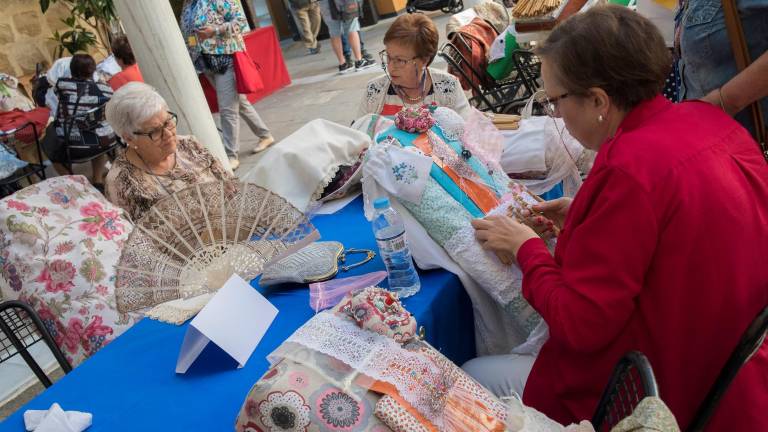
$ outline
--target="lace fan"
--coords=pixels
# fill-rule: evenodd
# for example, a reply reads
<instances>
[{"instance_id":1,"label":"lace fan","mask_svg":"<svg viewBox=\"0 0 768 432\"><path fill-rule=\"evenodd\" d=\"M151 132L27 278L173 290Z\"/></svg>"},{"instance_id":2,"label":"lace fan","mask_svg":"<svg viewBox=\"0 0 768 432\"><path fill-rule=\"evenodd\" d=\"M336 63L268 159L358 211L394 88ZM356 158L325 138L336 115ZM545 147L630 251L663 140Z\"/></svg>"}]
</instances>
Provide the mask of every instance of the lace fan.
<instances>
[{"instance_id":1,"label":"lace fan","mask_svg":"<svg viewBox=\"0 0 768 432\"><path fill-rule=\"evenodd\" d=\"M116 301L119 312L133 311L180 298L188 298L217 291L235 272L247 281L257 277L267 265L282 258L320 237L308 217L280 196L253 184L234 181L218 181L196 185L174 193L155 204L136 224L122 252L117 268L116 285Z\"/></svg>"}]
</instances>

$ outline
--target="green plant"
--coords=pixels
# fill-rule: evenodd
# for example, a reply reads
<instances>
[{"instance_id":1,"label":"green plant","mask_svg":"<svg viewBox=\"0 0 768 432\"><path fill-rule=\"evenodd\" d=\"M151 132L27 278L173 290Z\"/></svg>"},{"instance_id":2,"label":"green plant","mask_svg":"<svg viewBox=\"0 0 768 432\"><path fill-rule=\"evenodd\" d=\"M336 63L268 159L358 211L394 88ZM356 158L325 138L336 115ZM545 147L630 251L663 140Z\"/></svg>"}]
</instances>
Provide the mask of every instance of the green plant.
<instances>
[{"instance_id":1,"label":"green plant","mask_svg":"<svg viewBox=\"0 0 768 432\"><path fill-rule=\"evenodd\" d=\"M41 10L44 14L52 4L60 2L66 5L70 12L70 16L61 20L69 29L61 34L57 30L51 38L58 43L56 57L62 56L65 50L72 54L95 47L109 52L109 43L110 27L117 19L115 8L112 0L39 0Z\"/></svg>"}]
</instances>

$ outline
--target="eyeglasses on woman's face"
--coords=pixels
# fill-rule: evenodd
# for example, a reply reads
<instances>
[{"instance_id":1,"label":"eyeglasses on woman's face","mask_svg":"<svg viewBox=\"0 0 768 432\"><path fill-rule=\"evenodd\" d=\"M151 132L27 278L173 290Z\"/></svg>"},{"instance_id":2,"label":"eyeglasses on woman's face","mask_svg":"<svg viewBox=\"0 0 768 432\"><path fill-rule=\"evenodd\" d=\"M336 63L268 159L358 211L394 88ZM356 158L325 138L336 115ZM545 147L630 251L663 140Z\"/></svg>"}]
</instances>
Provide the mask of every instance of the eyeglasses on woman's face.
<instances>
[{"instance_id":1,"label":"eyeglasses on woman's face","mask_svg":"<svg viewBox=\"0 0 768 432\"><path fill-rule=\"evenodd\" d=\"M379 54L381 59L382 64L392 68L402 68L410 64L414 64L418 57L419 56L415 56L411 58L405 58L394 56L390 56L385 50L381 50Z\"/></svg>"},{"instance_id":2,"label":"eyeglasses on woman's face","mask_svg":"<svg viewBox=\"0 0 768 432\"><path fill-rule=\"evenodd\" d=\"M537 94L535 98L536 102L542 105L544 111L548 116L555 117L559 117L559 102L569 96L568 91L558 96L552 97L547 96L547 94L542 92Z\"/></svg>"},{"instance_id":3,"label":"eyeglasses on woman's face","mask_svg":"<svg viewBox=\"0 0 768 432\"><path fill-rule=\"evenodd\" d=\"M134 135L147 137L150 141L156 141L161 140L164 136L166 130L170 132L171 130L175 130L177 123L177 116L175 113L168 111L168 117L162 125L149 131L144 132L140 131L135 131Z\"/></svg>"}]
</instances>

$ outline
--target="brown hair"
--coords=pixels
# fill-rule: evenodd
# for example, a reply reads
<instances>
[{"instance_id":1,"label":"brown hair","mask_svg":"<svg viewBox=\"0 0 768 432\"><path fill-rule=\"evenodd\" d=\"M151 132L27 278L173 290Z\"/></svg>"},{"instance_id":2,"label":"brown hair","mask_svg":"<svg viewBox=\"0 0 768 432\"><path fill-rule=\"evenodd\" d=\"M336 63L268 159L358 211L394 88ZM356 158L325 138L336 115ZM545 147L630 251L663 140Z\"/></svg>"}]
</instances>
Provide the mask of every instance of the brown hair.
<instances>
[{"instance_id":1,"label":"brown hair","mask_svg":"<svg viewBox=\"0 0 768 432\"><path fill-rule=\"evenodd\" d=\"M652 98L661 92L671 67L671 57L662 37L655 25L635 12L621 6L609 5L595 7L584 13L572 16L556 27L536 53L551 62L554 71L569 93L587 95L589 88L598 87L604 90L619 109L630 110L641 102Z\"/></svg>"},{"instance_id":2,"label":"brown hair","mask_svg":"<svg viewBox=\"0 0 768 432\"><path fill-rule=\"evenodd\" d=\"M93 75L96 69L96 63L91 55L83 53L77 53L72 56L70 63L70 73L73 78L84 80L89 80L93 78Z\"/></svg>"},{"instance_id":3,"label":"brown hair","mask_svg":"<svg viewBox=\"0 0 768 432\"><path fill-rule=\"evenodd\" d=\"M430 18L423 14L416 13L400 15L391 25L384 36L384 44L392 42L411 47L419 58L426 60L429 65L435 57L438 48L439 34L436 27Z\"/></svg>"},{"instance_id":4,"label":"brown hair","mask_svg":"<svg viewBox=\"0 0 768 432\"><path fill-rule=\"evenodd\" d=\"M126 36L125 35L121 35L114 38L112 42L112 51L115 57L123 62L127 67L136 63L135 57L130 44Z\"/></svg>"}]
</instances>

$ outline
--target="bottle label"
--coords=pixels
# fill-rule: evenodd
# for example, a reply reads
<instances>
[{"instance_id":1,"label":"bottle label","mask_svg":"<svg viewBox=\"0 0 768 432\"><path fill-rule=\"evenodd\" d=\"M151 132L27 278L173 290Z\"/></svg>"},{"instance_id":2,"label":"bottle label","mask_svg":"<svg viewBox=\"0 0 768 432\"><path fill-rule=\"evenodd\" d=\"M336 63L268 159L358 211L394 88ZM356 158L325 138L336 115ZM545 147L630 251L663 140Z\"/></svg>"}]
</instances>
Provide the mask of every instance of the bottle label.
<instances>
[{"instance_id":1,"label":"bottle label","mask_svg":"<svg viewBox=\"0 0 768 432\"><path fill-rule=\"evenodd\" d=\"M382 252L396 252L401 250L407 247L406 241L405 232L404 232L396 236L386 239L377 239L377 243L379 247Z\"/></svg>"}]
</instances>

